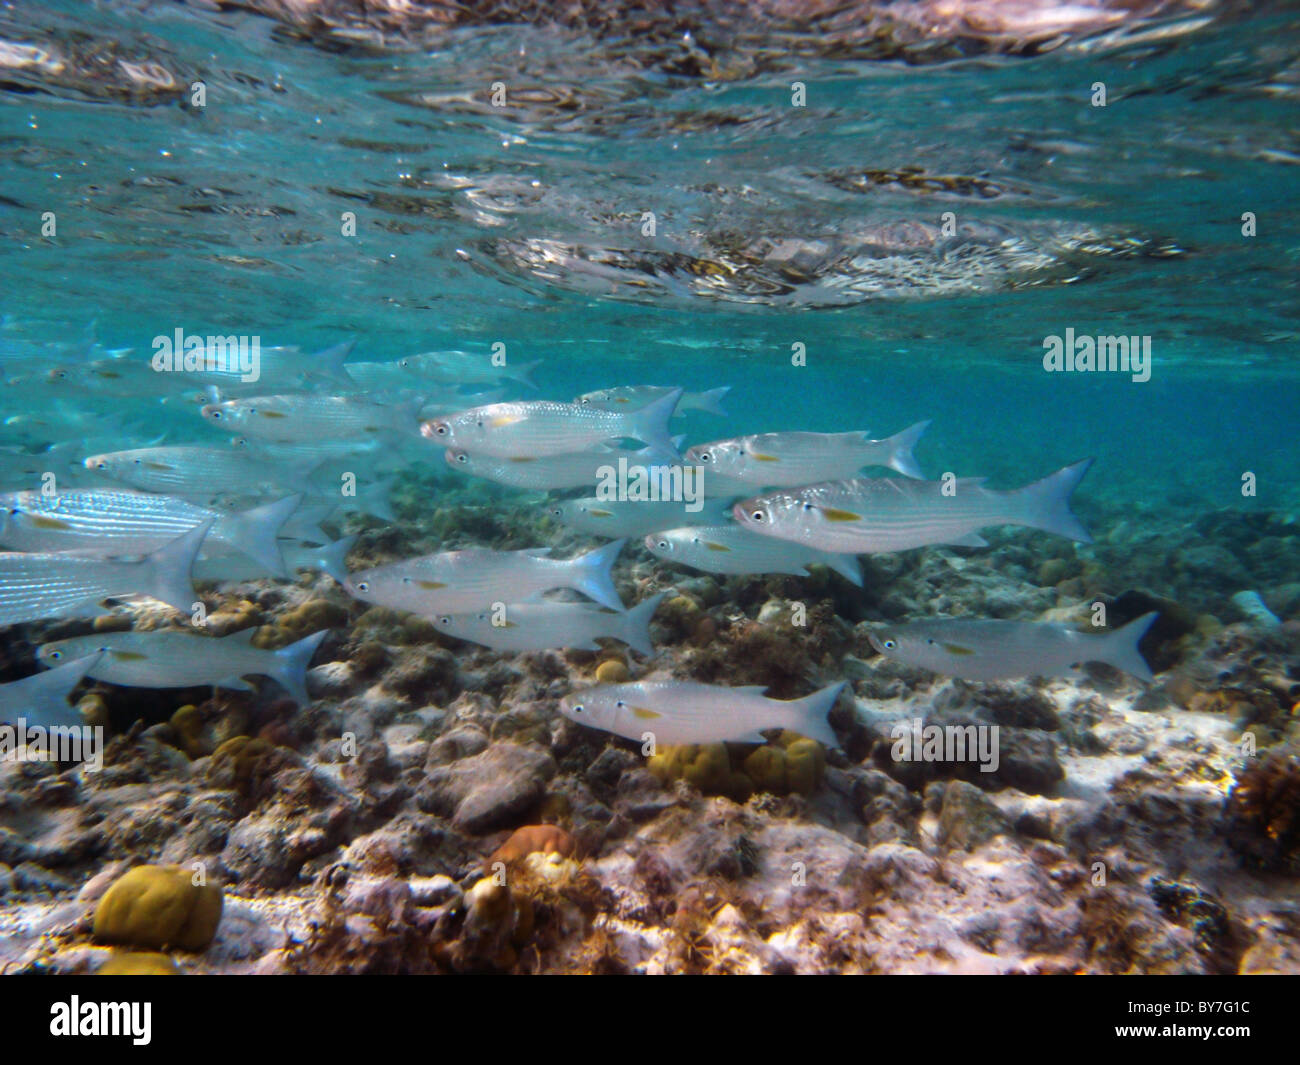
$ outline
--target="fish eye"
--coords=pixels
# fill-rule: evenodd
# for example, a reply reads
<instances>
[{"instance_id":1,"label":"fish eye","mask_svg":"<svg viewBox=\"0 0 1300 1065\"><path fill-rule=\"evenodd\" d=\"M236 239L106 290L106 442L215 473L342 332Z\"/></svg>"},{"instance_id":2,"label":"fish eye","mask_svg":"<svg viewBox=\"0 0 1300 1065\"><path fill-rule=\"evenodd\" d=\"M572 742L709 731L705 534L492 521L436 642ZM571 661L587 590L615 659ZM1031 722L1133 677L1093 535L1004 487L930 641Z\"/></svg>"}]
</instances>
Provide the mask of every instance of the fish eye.
<instances>
[{"instance_id":1,"label":"fish eye","mask_svg":"<svg viewBox=\"0 0 1300 1065\"><path fill-rule=\"evenodd\" d=\"M574 714L580 714L584 712L584 708L582 704L577 704L571 707Z\"/></svg>"},{"instance_id":2,"label":"fish eye","mask_svg":"<svg viewBox=\"0 0 1300 1065\"><path fill-rule=\"evenodd\" d=\"M444 423L436 423L434 429L436 434L442 436L446 436L448 432L448 426Z\"/></svg>"},{"instance_id":3,"label":"fish eye","mask_svg":"<svg viewBox=\"0 0 1300 1065\"><path fill-rule=\"evenodd\" d=\"M754 521L761 522L764 520L764 512L761 510L756 510L751 513L751 517Z\"/></svg>"},{"instance_id":4,"label":"fish eye","mask_svg":"<svg viewBox=\"0 0 1300 1065\"><path fill-rule=\"evenodd\" d=\"M621 709L626 708L627 703L623 700L617 700L615 704L616 708Z\"/></svg>"},{"instance_id":5,"label":"fish eye","mask_svg":"<svg viewBox=\"0 0 1300 1065\"><path fill-rule=\"evenodd\" d=\"M670 543L666 540L659 540L657 546L661 549L668 549Z\"/></svg>"},{"instance_id":6,"label":"fish eye","mask_svg":"<svg viewBox=\"0 0 1300 1065\"><path fill-rule=\"evenodd\" d=\"M57 650L49 652L48 657L52 660L57 660L62 658L62 652Z\"/></svg>"},{"instance_id":7,"label":"fish eye","mask_svg":"<svg viewBox=\"0 0 1300 1065\"><path fill-rule=\"evenodd\" d=\"M813 505L810 503L805 501L802 505L802 509L805 511L810 511L813 509Z\"/></svg>"},{"instance_id":8,"label":"fish eye","mask_svg":"<svg viewBox=\"0 0 1300 1065\"><path fill-rule=\"evenodd\" d=\"M133 460L134 464L138 466L141 465L141 461L139 458L135 458L137 459ZM102 465L101 463L101 469L102 467L103 463Z\"/></svg>"},{"instance_id":9,"label":"fish eye","mask_svg":"<svg viewBox=\"0 0 1300 1065\"><path fill-rule=\"evenodd\" d=\"M699 454L699 460L703 463L707 463L712 461L711 453L706 451Z\"/></svg>"},{"instance_id":10,"label":"fish eye","mask_svg":"<svg viewBox=\"0 0 1300 1065\"><path fill-rule=\"evenodd\" d=\"M887 639L882 642L882 646L886 649L895 649L897 645L896 641L892 639Z\"/></svg>"},{"instance_id":11,"label":"fish eye","mask_svg":"<svg viewBox=\"0 0 1300 1065\"><path fill-rule=\"evenodd\" d=\"M451 616L443 615L438 618L439 623L445 625L449 625L451 622Z\"/></svg>"},{"instance_id":12,"label":"fish eye","mask_svg":"<svg viewBox=\"0 0 1300 1065\"><path fill-rule=\"evenodd\" d=\"M461 464L467 464L468 460L468 455L462 452L456 456L456 461Z\"/></svg>"},{"instance_id":13,"label":"fish eye","mask_svg":"<svg viewBox=\"0 0 1300 1065\"><path fill-rule=\"evenodd\" d=\"M209 412L210 419L214 420L221 420L222 416L222 412L219 410L213 410Z\"/></svg>"},{"instance_id":14,"label":"fish eye","mask_svg":"<svg viewBox=\"0 0 1300 1065\"><path fill-rule=\"evenodd\" d=\"M368 582L363 581L356 584L355 586L357 590L364 593L369 591L369 586Z\"/></svg>"}]
</instances>

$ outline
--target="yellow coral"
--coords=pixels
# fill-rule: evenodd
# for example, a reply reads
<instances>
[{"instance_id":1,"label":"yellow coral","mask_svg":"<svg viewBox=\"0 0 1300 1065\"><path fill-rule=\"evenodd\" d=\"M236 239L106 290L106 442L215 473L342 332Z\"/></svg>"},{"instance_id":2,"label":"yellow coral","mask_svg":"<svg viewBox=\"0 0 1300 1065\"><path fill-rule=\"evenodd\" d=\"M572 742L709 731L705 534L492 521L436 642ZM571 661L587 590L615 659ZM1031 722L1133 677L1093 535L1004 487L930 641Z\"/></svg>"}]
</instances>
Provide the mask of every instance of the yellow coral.
<instances>
[{"instance_id":1,"label":"yellow coral","mask_svg":"<svg viewBox=\"0 0 1300 1065\"><path fill-rule=\"evenodd\" d=\"M215 886L194 884L191 874L175 866L142 865L130 870L112 884L96 908L93 931L98 941L159 949L169 947L198 951L205 949L215 937L223 906L222 891Z\"/></svg>"},{"instance_id":2,"label":"yellow coral","mask_svg":"<svg viewBox=\"0 0 1300 1065\"><path fill-rule=\"evenodd\" d=\"M115 952L108 961L97 971L97 975L179 975L180 971L170 957L164 953L144 952Z\"/></svg>"}]
</instances>

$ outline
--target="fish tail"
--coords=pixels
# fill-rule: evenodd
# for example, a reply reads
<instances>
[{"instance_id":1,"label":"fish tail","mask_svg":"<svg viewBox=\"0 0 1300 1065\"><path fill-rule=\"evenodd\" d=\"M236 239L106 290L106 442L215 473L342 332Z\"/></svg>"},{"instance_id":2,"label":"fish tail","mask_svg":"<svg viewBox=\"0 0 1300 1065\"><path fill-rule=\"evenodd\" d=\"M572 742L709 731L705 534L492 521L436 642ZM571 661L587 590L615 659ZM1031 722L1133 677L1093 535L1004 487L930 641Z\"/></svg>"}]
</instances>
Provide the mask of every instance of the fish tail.
<instances>
[{"instance_id":1,"label":"fish tail","mask_svg":"<svg viewBox=\"0 0 1300 1065\"><path fill-rule=\"evenodd\" d=\"M536 389L537 387L531 376L532 372L541 364L541 360L536 360L531 362L525 363L511 370L509 375L512 379L530 389Z\"/></svg>"},{"instance_id":2,"label":"fish tail","mask_svg":"<svg viewBox=\"0 0 1300 1065\"><path fill-rule=\"evenodd\" d=\"M142 591L184 613L191 613L197 598L191 579L192 567L200 549L216 519L209 519L145 557L140 564L145 567L145 586Z\"/></svg>"},{"instance_id":3,"label":"fish tail","mask_svg":"<svg viewBox=\"0 0 1300 1065\"><path fill-rule=\"evenodd\" d=\"M789 704L796 719L790 730L815 740L830 748L839 748L840 742L829 725L828 715L848 681L840 681Z\"/></svg>"},{"instance_id":4,"label":"fish tail","mask_svg":"<svg viewBox=\"0 0 1300 1065\"><path fill-rule=\"evenodd\" d=\"M341 343L314 353L311 357L312 366L305 376L345 386L349 390L356 390L358 383L347 371L344 363L355 347L356 339L352 338Z\"/></svg>"},{"instance_id":5,"label":"fish tail","mask_svg":"<svg viewBox=\"0 0 1300 1065\"><path fill-rule=\"evenodd\" d=\"M721 386L699 394L696 407L697 410L723 417L729 417L728 413L722 406L721 402L733 386Z\"/></svg>"},{"instance_id":6,"label":"fish tail","mask_svg":"<svg viewBox=\"0 0 1300 1065\"><path fill-rule=\"evenodd\" d=\"M856 555L836 553L826 553L824 557L817 560L856 586L863 587L863 581L860 562Z\"/></svg>"},{"instance_id":7,"label":"fish tail","mask_svg":"<svg viewBox=\"0 0 1300 1065\"><path fill-rule=\"evenodd\" d=\"M1094 461L1090 458L1063 468L1038 481L1023 487L1015 493L1021 499L1023 507L1022 521L1025 525L1084 543L1092 543L1092 536L1070 509L1070 497Z\"/></svg>"},{"instance_id":8,"label":"fish tail","mask_svg":"<svg viewBox=\"0 0 1300 1065\"><path fill-rule=\"evenodd\" d=\"M316 488L312 480L314 474L326 464L326 459L312 458L301 462L288 464L283 471L276 479L277 483L290 490L308 495L315 493Z\"/></svg>"},{"instance_id":9,"label":"fish tail","mask_svg":"<svg viewBox=\"0 0 1300 1065\"><path fill-rule=\"evenodd\" d=\"M323 547L318 554L319 569L324 572L341 584L347 579L349 573L346 563L346 557L358 539L358 534L352 534L330 543Z\"/></svg>"},{"instance_id":10,"label":"fish tail","mask_svg":"<svg viewBox=\"0 0 1300 1065\"><path fill-rule=\"evenodd\" d=\"M1099 638L1104 642L1096 659L1105 662L1113 667L1149 683L1154 681L1154 676L1138 647L1139 642L1151 628L1158 616L1158 612L1149 612L1131 621L1117 630Z\"/></svg>"},{"instance_id":11,"label":"fish tail","mask_svg":"<svg viewBox=\"0 0 1300 1065\"><path fill-rule=\"evenodd\" d=\"M674 388L670 393L627 415L630 424L629 435L641 441L653 449L671 452L675 461L680 458L680 454L674 446L669 430L669 422L683 393L683 388Z\"/></svg>"},{"instance_id":12,"label":"fish tail","mask_svg":"<svg viewBox=\"0 0 1300 1065\"><path fill-rule=\"evenodd\" d=\"M611 569L615 560L625 544L627 539L620 539L571 560L572 574L572 587L605 607L622 613L626 610L612 581Z\"/></svg>"},{"instance_id":13,"label":"fish tail","mask_svg":"<svg viewBox=\"0 0 1300 1065\"><path fill-rule=\"evenodd\" d=\"M23 715L29 726L52 727L76 727L85 723L80 712L68 703L68 697L100 660L105 652L97 651L92 654L72 660L39 676L39 681L33 676L23 694L31 702Z\"/></svg>"},{"instance_id":14,"label":"fish tail","mask_svg":"<svg viewBox=\"0 0 1300 1065\"><path fill-rule=\"evenodd\" d=\"M307 707L311 701L305 687L305 675L314 654L319 645L331 630L324 629L274 652L274 668L270 674L291 695L301 708Z\"/></svg>"},{"instance_id":15,"label":"fish tail","mask_svg":"<svg viewBox=\"0 0 1300 1065\"><path fill-rule=\"evenodd\" d=\"M387 522L396 522L398 518L392 508L390 496L397 479L392 476L382 479L367 487L363 493L358 493L356 501L364 512Z\"/></svg>"},{"instance_id":16,"label":"fish tail","mask_svg":"<svg viewBox=\"0 0 1300 1065\"><path fill-rule=\"evenodd\" d=\"M284 577L288 575L278 538L281 529L298 507L304 497L300 493L279 500L243 511L228 518L235 535L228 541L232 547L254 560L275 576Z\"/></svg>"},{"instance_id":17,"label":"fish tail","mask_svg":"<svg viewBox=\"0 0 1300 1065\"><path fill-rule=\"evenodd\" d=\"M923 474L913 454L913 448L931 424L933 420L925 420L911 426L888 438L886 442L889 446L889 457L887 465L906 477L923 480Z\"/></svg>"},{"instance_id":18,"label":"fish tail","mask_svg":"<svg viewBox=\"0 0 1300 1065\"><path fill-rule=\"evenodd\" d=\"M649 657L655 654L649 630L649 624L657 608L667 593L661 592L632 608L623 617L620 638L634 650L643 655Z\"/></svg>"}]
</instances>

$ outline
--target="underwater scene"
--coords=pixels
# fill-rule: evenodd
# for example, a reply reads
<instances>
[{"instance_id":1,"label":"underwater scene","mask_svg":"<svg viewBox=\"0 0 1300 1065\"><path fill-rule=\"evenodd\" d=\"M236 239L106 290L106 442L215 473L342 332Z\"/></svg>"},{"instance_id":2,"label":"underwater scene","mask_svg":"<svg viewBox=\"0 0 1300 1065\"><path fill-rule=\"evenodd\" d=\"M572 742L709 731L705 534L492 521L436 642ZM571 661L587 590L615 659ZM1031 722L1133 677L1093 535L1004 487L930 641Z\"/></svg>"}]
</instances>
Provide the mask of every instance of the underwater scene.
<instances>
[{"instance_id":1,"label":"underwater scene","mask_svg":"<svg viewBox=\"0 0 1300 1065\"><path fill-rule=\"evenodd\" d=\"M1235 0L709 0L545 3L535 0L13 0L0 6L0 974L1263 974L1300 972L1300 273L1300 4Z\"/></svg>"}]
</instances>

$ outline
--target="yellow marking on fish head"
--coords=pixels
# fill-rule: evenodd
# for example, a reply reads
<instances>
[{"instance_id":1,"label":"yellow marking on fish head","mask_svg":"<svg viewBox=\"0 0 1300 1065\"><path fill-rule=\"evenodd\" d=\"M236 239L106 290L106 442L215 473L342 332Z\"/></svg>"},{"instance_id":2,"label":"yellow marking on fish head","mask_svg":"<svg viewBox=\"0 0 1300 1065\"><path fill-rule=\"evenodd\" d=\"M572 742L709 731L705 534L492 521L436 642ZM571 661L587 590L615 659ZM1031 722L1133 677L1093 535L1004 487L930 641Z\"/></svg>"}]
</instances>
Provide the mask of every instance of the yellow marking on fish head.
<instances>
[{"instance_id":1,"label":"yellow marking on fish head","mask_svg":"<svg viewBox=\"0 0 1300 1065\"><path fill-rule=\"evenodd\" d=\"M490 419L489 424L494 427L502 427L517 423L522 420L522 416L518 415L500 415Z\"/></svg>"},{"instance_id":2,"label":"yellow marking on fish head","mask_svg":"<svg viewBox=\"0 0 1300 1065\"><path fill-rule=\"evenodd\" d=\"M617 397L613 399L614 403L627 405L630 401L627 397Z\"/></svg>"},{"instance_id":3,"label":"yellow marking on fish head","mask_svg":"<svg viewBox=\"0 0 1300 1065\"><path fill-rule=\"evenodd\" d=\"M943 643L942 646L944 650L950 654L957 656L970 656L975 653L973 649L956 644L950 643Z\"/></svg>"},{"instance_id":4,"label":"yellow marking on fish head","mask_svg":"<svg viewBox=\"0 0 1300 1065\"><path fill-rule=\"evenodd\" d=\"M285 413L273 410L263 410L258 412L265 418L276 419L282 419L288 416Z\"/></svg>"},{"instance_id":5,"label":"yellow marking on fish head","mask_svg":"<svg viewBox=\"0 0 1300 1065\"><path fill-rule=\"evenodd\" d=\"M426 590L434 590L443 588L447 586L444 582L431 581L427 580L416 580L414 583L419 587Z\"/></svg>"},{"instance_id":6,"label":"yellow marking on fish head","mask_svg":"<svg viewBox=\"0 0 1300 1065\"><path fill-rule=\"evenodd\" d=\"M760 462L776 462L780 461L778 457L769 454L753 452L751 453L751 457Z\"/></svg>"},{"instance_id":7,"label":"yellow marking on fish head","mask_svg":"<svg viewBox=\"0 0 1300 1065\"><path fill-rule=\"evenodd\" d=\"M653 720L663 717L661 713L642 707L631 707L632 712L635 717L642 720Z\"/></svg>"},{"instance_id":8,"label":"yellow marking on fish head","mask_svg":"<svg viewBox=\"0 0 1300 1065\"><path fill-rule=\"evenodd\" d=\"M857 513L839 508L829 507L822 507L821 509L823 516L827 521L834 522L852 522L861 520L861 515Z\"/></svg>"},{"instance_id":9,"label":"yellow marking on fish head","mask_svg":"<svg viewBox=\"0 0 1300 1065\"><path fill-rule=\"evenodd\" d=\"M36 528L52 530L66 530L70 528L69 524L63 520L43 515L34 515L30 517L31 524Z\"/></svg>"},{"instance_id":10,"label":"yellow marking on fish head","mask_svg":"<svg viewBox=\"0 0 1300 1065\"><path fill-rule=\"evenodd\" d=\"M732 549L720 543L709 541L704 541L704 545L708 550L716 552L731 552Z\"/></svg>"}]
</instances>

